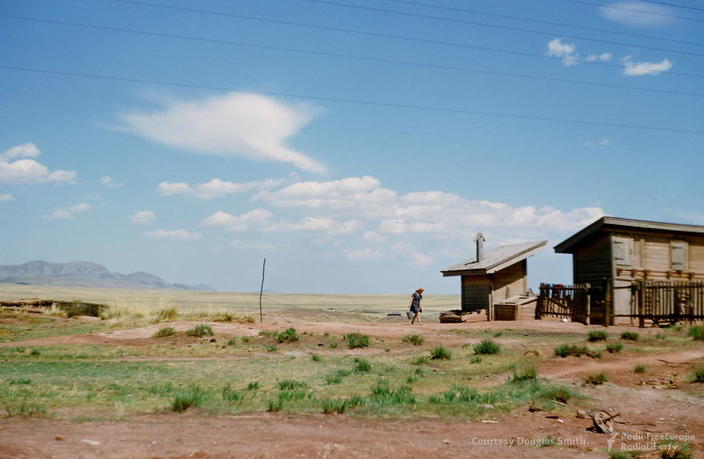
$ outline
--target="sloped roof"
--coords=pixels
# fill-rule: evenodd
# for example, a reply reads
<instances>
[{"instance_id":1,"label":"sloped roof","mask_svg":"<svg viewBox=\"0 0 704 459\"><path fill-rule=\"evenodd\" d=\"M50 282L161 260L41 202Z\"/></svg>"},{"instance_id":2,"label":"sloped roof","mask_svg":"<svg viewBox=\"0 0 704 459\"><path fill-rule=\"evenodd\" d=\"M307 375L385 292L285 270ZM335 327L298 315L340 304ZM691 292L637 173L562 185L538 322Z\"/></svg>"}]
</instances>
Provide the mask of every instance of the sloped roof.
<instances>
[{"instance_id":1,"label":"sloped roof","mask_svg":"<svg viewBox=\"0 0 704 459\"><path fill-rule=\"evenodd\" d=\"M501 246L486 254L482 260L478 262L474 259L468 260L458 264L449 267L441 271L444 277L462 275L474 275L491 274L523 260L536 253L546 245L548 241L535 241Z\"/></svg>"},{"instance_id":2,"label":"sloped roof","mask_svg":"<svg viewBox=\"0 0 704 459\"><path fill-rule=\"evenodd\" d=\"M605 216L584 228L567 239L554 247L555 252L560 253L570 253L574 247L584 242L593 235L606 228L615 228L640 230L663 231L678 233L704 234L704 226L696 225L670 223L612 217Z\"/></svg>"}]
</instances>

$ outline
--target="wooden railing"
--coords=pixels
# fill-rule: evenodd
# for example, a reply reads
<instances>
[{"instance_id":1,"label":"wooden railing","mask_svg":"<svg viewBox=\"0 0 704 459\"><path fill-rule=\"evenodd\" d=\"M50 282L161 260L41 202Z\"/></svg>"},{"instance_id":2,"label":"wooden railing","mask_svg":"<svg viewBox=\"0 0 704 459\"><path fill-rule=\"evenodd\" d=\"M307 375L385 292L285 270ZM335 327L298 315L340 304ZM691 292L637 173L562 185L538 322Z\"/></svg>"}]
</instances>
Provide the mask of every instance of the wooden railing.
<instances>
[{"instance_id":1,"label":"wooden railing","mask_svg":"<svg viewBox=\"0 0 704 459\"><path fill-rule=\"evenodd\" d=\"M673 281L636 281L632 283L631 316L639 319L639 326L643 327L646 321L650 321L657 325L665 325L678 322L692 322L704 320L704 281L679 282Z\"/></svg>"}]
</instances>

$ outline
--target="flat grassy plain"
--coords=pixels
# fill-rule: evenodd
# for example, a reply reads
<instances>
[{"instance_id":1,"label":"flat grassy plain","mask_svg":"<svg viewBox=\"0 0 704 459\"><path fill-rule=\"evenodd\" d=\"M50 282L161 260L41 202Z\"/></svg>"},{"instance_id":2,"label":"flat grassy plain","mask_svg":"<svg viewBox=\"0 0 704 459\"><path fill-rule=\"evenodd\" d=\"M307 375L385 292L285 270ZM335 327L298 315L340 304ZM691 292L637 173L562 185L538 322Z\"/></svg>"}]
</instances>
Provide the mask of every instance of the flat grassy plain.
<instances>
[{"instance_id":1,"label":"flat grassy plain","mask_svg":"<svg viewBox=\"0 0 704 459\"><path fill-rule=\"evenodd\" d=\"M404 295L300 295L264 294L265 322L258 322L258 295L202 292L123 291L24 286L0 287L0 300L35 298L97 302L110 306L101 317L68 317L59 310L33 311L0 307L0 416L61 421L130 421L145 416L184 416L184 411L205 419L231 415L343 416L374 422L426 419L448 422L491 422L535 412L569 419L578 408L588 410L607 403L611 406L643 395L650 401L653 383L659 388L675 388L684 405L662 405L678 416L687 414L681 406L704 405L704 385L694 382L696 370L704 365L704 345L686 326L645 330L623 327L600 328L546 321L439 324L433 314L451 308L456 297L427 298L424 326L410 326L404 317L387 317L387 311L405 311ZM595 387L610 387L613 392L605 401ZM587 384L597 374L604 374L604 385ZM650 402L634 403L633 411Z\"/></svg>"}]
</instances>

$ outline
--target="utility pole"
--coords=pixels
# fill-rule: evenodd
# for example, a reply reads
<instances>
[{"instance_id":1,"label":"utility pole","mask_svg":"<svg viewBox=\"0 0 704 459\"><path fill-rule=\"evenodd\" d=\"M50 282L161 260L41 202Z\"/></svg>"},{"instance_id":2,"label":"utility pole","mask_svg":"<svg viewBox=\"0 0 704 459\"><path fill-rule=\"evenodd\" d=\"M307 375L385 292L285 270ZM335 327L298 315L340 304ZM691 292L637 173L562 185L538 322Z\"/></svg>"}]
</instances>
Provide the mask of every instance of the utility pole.
<instances>
[{"instance_id":1,"label":"utility pole","mask_svg":"<svg viewBox=\"0 0 704 459\"><path fill-rule=\"evenodd\" d=\"M262 302L263 290L265 275L266 259L265 257L263 261L262 276L260 290L259 302L260 318L260 323L264 322L263 321Z\"/></svg>"}]
</instances>

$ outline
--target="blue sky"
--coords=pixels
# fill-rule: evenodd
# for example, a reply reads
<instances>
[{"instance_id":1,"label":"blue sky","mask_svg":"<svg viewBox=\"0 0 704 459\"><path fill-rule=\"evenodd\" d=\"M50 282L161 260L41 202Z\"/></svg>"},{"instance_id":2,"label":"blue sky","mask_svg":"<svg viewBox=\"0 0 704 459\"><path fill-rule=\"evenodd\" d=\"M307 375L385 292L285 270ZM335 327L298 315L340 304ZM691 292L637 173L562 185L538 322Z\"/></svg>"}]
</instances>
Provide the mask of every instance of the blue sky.
<instances>
[{"instance_id":1,"label":"blue sky","mask_svg":"<svg viewBox=\"0 0 704 459\"><path fill-rule=\"evenodd\" d=\"M120 272L149 271L175 283L208 284L223 290L256 291L262 258L268 257L268 290L291 292L409 292L422 285L430 293L458 293L459 281L441 278L440 269L471 257L474 233L484 231L488 246L546 238L553 245L602 215L704 224L701 154L704 143L704 12L694 0L678 0L680 7L642 1L576 2L565 0L510 1L288 0L143 0L3 0L0 4L0 173L1 263L88 260ZM547 249L529 261L530 283L571 281L570 258Z\"/></svg>"}]
</instances>

